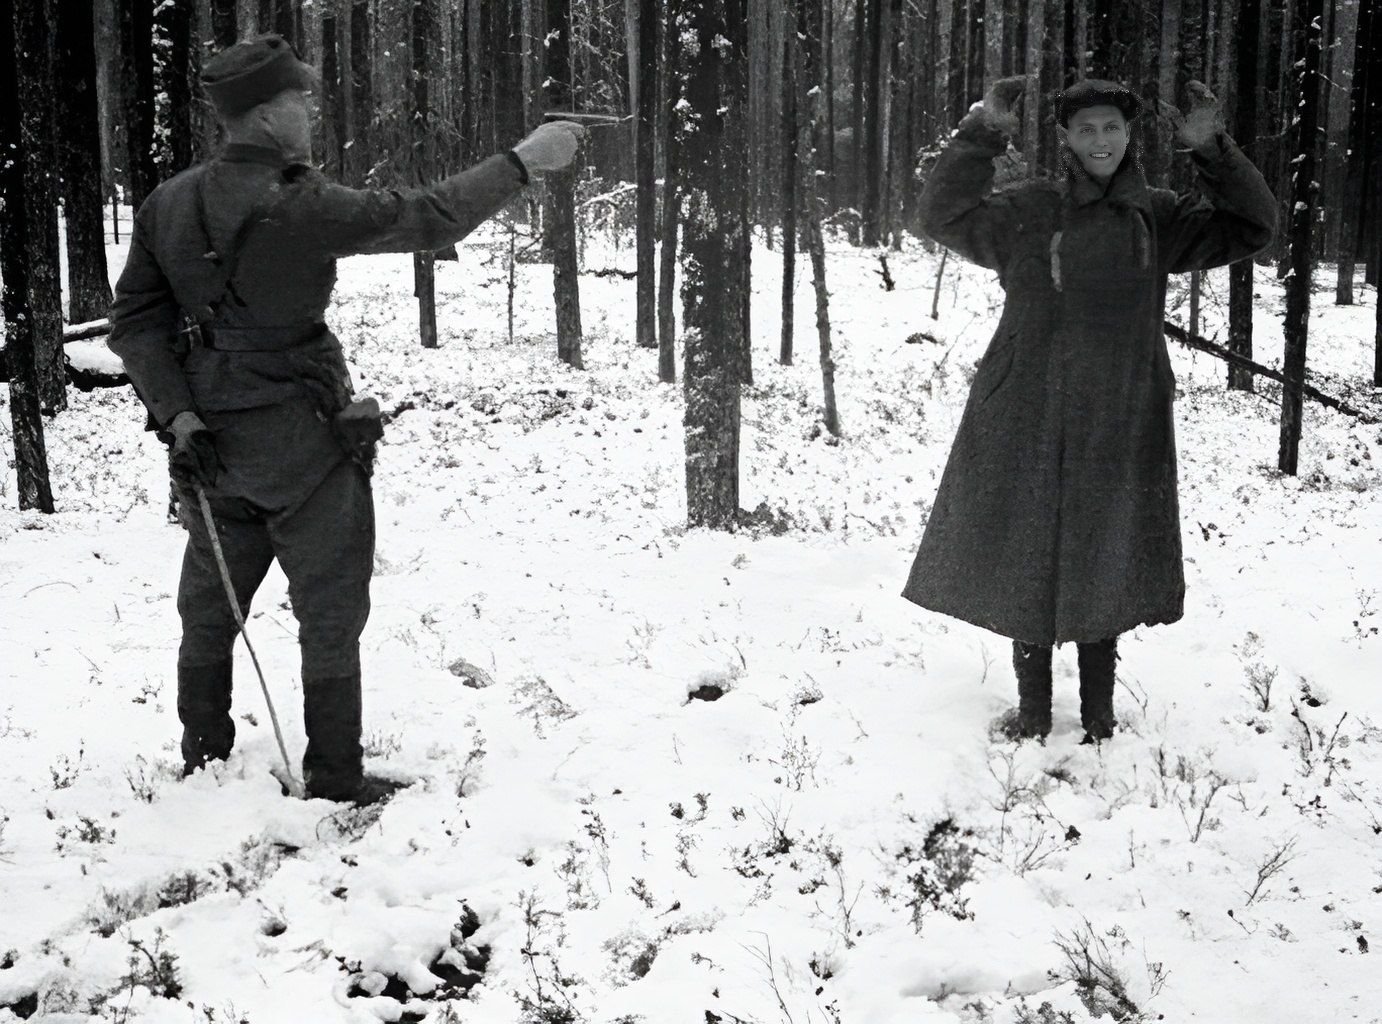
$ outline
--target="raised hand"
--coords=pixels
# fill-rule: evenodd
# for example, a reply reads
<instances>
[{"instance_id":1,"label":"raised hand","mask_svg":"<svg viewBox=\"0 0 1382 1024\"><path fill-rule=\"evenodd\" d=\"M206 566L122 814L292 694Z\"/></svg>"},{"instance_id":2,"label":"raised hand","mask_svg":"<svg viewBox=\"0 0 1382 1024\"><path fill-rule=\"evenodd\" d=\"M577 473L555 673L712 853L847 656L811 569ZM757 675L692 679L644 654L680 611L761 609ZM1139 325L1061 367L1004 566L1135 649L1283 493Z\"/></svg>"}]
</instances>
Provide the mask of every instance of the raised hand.
<instances>
[{"instance_id":1,"label":"raised hand","mask_svg":"<svg viewBox=\"0 0 1382 1024\"><path fill-rule=\"evenodd\" d=\"M985 119L992 127L1010 136L1019 136L1021 132L1021 123L1018 109L1027 89L1027 76L1013 76L993 81L981 102Z\"/></svg>"},{"instance_id":2,"label":"raised hand","mask_svg":"<svg viewBox=\"0 0 1382 1024\"><path fill-rule=\"evenodd\" d=\"M1186 89L1190 103L1189 111L1183 114L1178 108L1164 101L1159 101L1159 111L1162 117L1171 123L1177 142L1192 149L1203 149L1213 144L1216 137L1225 127L1223 116L1217 99L1204 83L1193 80L1187 83Z\"/></svg>"},{"instance_id":3,"label":"raised hand","mask_svg":"<svg viewBox=\"0 0 1382 1024\"><path fill-rule=\"evenodd\" d=\"M553 121L542 124L513 148L514 153L530 173L540 173L561 170L570 164L585 133L585 129L581 125L567 121Z\"/></svg>"}]
</instances>

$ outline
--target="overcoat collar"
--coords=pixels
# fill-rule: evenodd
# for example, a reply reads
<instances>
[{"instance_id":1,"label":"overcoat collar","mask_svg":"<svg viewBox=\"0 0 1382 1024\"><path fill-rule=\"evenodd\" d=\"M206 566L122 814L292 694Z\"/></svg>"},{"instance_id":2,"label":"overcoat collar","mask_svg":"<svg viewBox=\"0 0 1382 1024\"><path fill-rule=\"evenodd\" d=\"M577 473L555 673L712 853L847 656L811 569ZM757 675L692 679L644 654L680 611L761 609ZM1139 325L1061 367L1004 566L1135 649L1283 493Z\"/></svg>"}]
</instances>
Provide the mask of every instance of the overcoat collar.
<instances>
[{"instance_id":1,"label":"overcoat collar","mask_svg":"<svg viewBox=\"0 0 1382 1024\"><path fill-rule=\"evenodd\" d=\"M296 165L297 162L286 159L282 153L274 147L245 143L228 143L220 155L222 161L234 163L252 163L267 166L281 171Z\"/></svg>"},{"instance_id":2,"label":"overcoat collar","mask_svg":"<svg viewBox=\"0 0 1382 1024\"><path fill-rule=\"evenodd\" d=\"M1083 207L1104 198L1113 205L1139 209L1150 213L1151 207L1148 185L1140 162L1130 150L1107 186L1101 185L1089 176L1073 155L1067 150L1064 157L1069 200L1077 207Z\"/></svg>"}]
</instances>

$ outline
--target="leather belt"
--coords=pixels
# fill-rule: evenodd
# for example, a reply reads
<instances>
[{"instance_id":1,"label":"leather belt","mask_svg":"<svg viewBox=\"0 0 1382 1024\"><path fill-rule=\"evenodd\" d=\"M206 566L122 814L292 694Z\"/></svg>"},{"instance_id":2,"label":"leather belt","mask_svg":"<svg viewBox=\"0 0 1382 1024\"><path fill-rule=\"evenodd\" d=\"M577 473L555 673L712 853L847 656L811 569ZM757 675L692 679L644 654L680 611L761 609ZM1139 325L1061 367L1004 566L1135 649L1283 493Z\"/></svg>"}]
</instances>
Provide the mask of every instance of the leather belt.
<instances>
[{"instance_id":1,"label":"leather belt","mask_svg":"<svg viewBox=\"0 0 1382 1024\"><path fill-rule=\"evenodd\" d=\"M257 327L228 327L205 324L200 325L200 339L203 347L217 351L234 352L282 352L316 340L326 332L326 324L318 322L313 324Z\"/></svg>"}]
</instances>

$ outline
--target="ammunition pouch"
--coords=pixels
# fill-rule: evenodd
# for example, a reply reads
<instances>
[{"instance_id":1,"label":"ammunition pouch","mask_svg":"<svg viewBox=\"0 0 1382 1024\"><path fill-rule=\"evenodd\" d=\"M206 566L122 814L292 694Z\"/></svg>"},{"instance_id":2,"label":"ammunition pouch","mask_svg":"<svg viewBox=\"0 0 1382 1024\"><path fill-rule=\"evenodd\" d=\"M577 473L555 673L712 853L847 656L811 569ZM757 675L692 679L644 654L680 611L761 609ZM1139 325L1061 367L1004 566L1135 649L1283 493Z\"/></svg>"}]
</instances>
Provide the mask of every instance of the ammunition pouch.
<instances>
[{"instance_id":1,"label":"ammunition pouch","mask_svg":"<svg viewBox=\"0 0 1382 1024\"><path fill-rule=\"evenodd\" d=\"M377 400L371 397L353 401L334 416L332 424L335 437L347 455L369 473L372 469L378 441L383 437L382 414Z\"/></svg>"}]
</instances>

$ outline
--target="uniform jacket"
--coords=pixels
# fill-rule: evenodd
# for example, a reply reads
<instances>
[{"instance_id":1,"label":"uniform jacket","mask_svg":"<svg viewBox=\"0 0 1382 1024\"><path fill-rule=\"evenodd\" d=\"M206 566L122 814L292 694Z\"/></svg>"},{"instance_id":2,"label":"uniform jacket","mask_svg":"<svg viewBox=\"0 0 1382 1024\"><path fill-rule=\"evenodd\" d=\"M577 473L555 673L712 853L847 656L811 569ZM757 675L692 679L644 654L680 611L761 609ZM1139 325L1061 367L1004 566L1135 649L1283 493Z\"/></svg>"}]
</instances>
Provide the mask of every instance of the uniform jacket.
<instances>
[{"instance_id":1,"label":"uniform jacket","mask_svg":"<svg viewBox=\"0 0 1382 1024\"><path fill-rule=\"evenodd\" d=\"M998 329L980 363L904 595L919 605L1030 643L1100 640L1142 624L1172 623L1183 614L1184 588L1173 415L1174 379L1162 331L1167 274L1222 266L1262 250L1273 238L1277 204L1262 175L1223 133L1194 157L1201 191L1185 196L1149 187L1131 149L1106 190L1075 168L1063 184L1035 180L995 194L989 191L1004 140L975 113L967 116L932 171L921 200L922 229L936 241L997 273L1007 296Z\"/></svg>"},{"instance_id":2,"label":"uniform jacket","mask_svg":"<svg viewBox=\"0 0 1382 1024\"><path fill-rule=\"evenodd\" d=\"M519 163L500 155L420 191L346 189L303 165L288 165L274 149L230 144L220 157L182 172L159 186L137 212L127 263L117 285L109 346L118 356L155 422L166 427L180 411L195 411L212 430L225 468L215 490L272 509L288 508L307 495L344 454L330 434L329 417L349 402L352 389L338 340L322 323L336 277L336 259L353 254L426 251L459 241L503 205L524 183ZM210 344L180 351L178 333L183 315L209 327ZM230 289L225 288L225 262L238 247Z\"/></svg>"}]
</instances>

